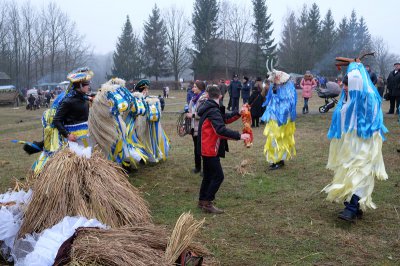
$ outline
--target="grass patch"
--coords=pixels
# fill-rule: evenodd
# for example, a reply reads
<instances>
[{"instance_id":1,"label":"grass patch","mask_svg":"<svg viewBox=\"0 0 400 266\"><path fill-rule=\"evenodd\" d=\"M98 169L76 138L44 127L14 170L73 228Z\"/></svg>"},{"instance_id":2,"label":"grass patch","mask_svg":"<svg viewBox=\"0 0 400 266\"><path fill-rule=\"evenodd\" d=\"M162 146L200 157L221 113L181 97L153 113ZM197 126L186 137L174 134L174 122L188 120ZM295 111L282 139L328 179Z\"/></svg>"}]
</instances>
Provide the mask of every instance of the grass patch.
<instances>
[{"instance_id":1,"label":"grass patch","mask_svg":"<svg viewBox=\"0 0 400 266\"><path fill-rule=\"evenodd\" d=\"M385 123L390 131L383 146L383 153L389 180L382 182L377 180L373 196L374 202L378 205L378 209L367 212L363 220L351 225L338 220L336 215L344 206L325 201L325 194L320 193L321 189L331 181L333 173L325 169L330 143L326 136L332 113L318 114L318 108L324 101L315 96L310 101L310 115L301 115L302 101L299 97L296 139L297 156L293 160L288 161L283 169L276 171L266 171L268 167L263 154L264 139L262 127L254 129L255 142L252 148L245 149L242 142L229 141L230 150L225 159L221 159L225 175L225 179L217 196L217 205L226 210L225 214L217 216L201 213L196 206L201 177L190 172L194 166L193 157L193 144L190 135L183 138L177 136L175 125L178 111L182 110L186 99L185 92L170 91L171 98L166 99L166 106L162 121L164 127L171 140L172 148L168 160L163 163L143 167L130 175L130 182L141 190L144 198L149 202L155 224L165 224L171 229L181 213L190 210L196 218L206 217L206 223L200 234L201 239L223 265L400 265L400 172L399 155L395 150L400 147L399 139L400 131L396 116L391 115L385 116ZM0 187L2 192L13 184L11 179L25 176L36 157L27 156L18 145L10 143L10 139L39 140L42 135L40 119L42 111L15 110L11 108L1 108L0 123ZM243 176L236 171L236 167L245 159L251 163L246 167L247 173ZM237 122L228 127L241 130L241 123ZM388 102L383 103L384 112L388 110Z\"/></svg>"}]
</instances>

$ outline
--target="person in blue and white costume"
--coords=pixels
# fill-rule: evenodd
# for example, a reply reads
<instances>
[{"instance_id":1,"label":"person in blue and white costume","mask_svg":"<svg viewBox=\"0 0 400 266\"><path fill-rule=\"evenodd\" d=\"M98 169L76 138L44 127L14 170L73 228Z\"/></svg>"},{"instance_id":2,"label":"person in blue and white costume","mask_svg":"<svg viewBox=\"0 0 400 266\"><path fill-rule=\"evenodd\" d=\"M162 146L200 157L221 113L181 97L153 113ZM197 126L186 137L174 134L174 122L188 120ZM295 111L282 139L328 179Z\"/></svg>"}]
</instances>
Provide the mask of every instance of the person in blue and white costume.
<instances>
[{"instance_id":1,"label":"person in blue and white costume","mask_svg":"<svg viewBox=\"0 0 400 266\"><path fill-rule=\"evenodd\" d=\"M261 119L266 123L263 135L267 138L264 148L264 152L267 162L270 163L269 170L275 170L284 166L284 161L290 159L296 155L294 135L296 129L295 125L296 113L297 96L294 84L287 73L281 71L273 70L268 73L269 77L268 79L271 83L266 99L262 106L267 108L266 109Z\"/></svg>"},{"instance_id":2,"label":"person in blue and white costume","mask_svg":"<svg viewBox=\"0 0 400 266\"><path fill-rule=\"evenodd\" d=\"M145 149L147 154L149 154L149 162L157 162L164 161L167 159L170 147L170 141L161 125L161 106L158 97L149 95L150 81L145 79L138 81L135 87L135 93L132 95L145 103L146 111L144 115L138 115L135 124L135 131L138 141L142 144Z\"/></svg>"},{"instance_id":3,"label":"person in blue and white costume","mask_svg":"<svg viewBox=\"0 0 400 266\"><path fill-rule=\"evenodd\" d=\"M323 189L327 194L327 201L344 202L345 206L344 210L339 214L339 218L351 222L362 216L363 212L368 208L376 209L376 205L372 201L371 195L374 187L374 179L384 180L388 178L385 168L382 153L382 143L387 130L384 124L380 95L370 79L368 73L359 59L348 59L350 63L343 82L344 86L338 105L334 112L328 134L328 138L331 139L327 168L334 171L333 181ZM336 59L342 61L343 59Z\"/></svg>"}]
</instances>

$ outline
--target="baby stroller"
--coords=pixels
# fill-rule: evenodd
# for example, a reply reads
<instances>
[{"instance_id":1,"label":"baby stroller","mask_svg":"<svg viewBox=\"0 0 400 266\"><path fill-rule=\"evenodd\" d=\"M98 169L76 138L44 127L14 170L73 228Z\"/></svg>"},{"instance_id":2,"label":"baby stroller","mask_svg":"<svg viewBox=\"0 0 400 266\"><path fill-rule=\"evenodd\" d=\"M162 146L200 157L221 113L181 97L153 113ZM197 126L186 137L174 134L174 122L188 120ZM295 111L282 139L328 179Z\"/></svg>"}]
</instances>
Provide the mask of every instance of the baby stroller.
<instances>
[{"instance_id":1,"label":"baby stroller","mask_svg":"<svg viewBox=\"0 0 400 266\"><path fill-rule=\"evenodd\" d=\"M335 106L338 102L338 101L335 97L339 96L341 92L341 88L340 87L337 83L333 82L327 82L326 84L326 88L317 88L316 90L318 94L319 97L325 99L325 104L319 107L319 112L322 113L326 113Z\"/></svg>"}]
</instances>

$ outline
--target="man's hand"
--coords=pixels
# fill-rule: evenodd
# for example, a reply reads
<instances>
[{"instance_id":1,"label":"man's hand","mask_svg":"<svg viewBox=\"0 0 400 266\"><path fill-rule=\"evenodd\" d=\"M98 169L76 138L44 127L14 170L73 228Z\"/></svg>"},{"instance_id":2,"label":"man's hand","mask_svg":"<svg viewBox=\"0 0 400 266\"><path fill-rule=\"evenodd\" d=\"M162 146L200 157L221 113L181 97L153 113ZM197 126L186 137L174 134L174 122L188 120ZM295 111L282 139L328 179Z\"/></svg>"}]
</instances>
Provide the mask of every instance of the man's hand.
<instances>
[{"instance_id":1,"label":"man's hand","mask_svg":"<svg viewBox=\"0 0 400 266\"><path fill-rule=\"evenodd\" d=\"M246 133L242 134L241 135L241 140L249 140L250 139L250 135Z\"/></svg>"},{"instance_id":2,"label":"man's hand","mask_svg":"<svg viewBox=\"0 0 400 266\"><path fill-rule=\"evenodd\" d=\"M76 135L70 133L67 137L68 141L76 142L78 138L77 137Z\"/></svg>"},{"instance_id":3,"label":"man's hand","mask_svg":"<svg viewBox=\"0 0 400 266\"><path fill-rule=\"evenodd\" d=\"M192 113L188 112L190 113L186 113L186 117L188 118L192 118Z\"/></svg>"}]
</instances>

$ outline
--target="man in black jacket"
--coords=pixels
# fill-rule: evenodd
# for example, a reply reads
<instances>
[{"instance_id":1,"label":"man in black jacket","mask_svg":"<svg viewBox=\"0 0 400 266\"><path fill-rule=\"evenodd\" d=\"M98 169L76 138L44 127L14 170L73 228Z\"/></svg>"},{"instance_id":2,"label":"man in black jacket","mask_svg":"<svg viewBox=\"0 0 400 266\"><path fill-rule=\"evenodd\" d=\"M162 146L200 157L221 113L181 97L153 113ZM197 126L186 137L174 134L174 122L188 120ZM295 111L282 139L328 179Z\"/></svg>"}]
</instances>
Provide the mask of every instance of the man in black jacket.
<instances>
[{"instance_id":1,"label":"man in black jacket","mask_svg":"<svg viewBox=\"0 0 400 266\"><path fill-rule=\"evenodd\" d=\"M220 158L225 156L226 147L224 139L230 139L237 140L250 138L249 134L241 134L238 132L226 128L225 124L231 123L240 118L240 114L236 111L231 114L223 116L220 110L219 102L221 95L219 88L217 86L213 86L208 89L208 95L209 99L198 109L198 114L201 118L200 119L198 131L198 151L200 151L203 159L203 178L200 190L198 206L200 208L205 212L219 214L224 212L224 211L214 206L213 201L218 190L224 179L224 176L220 161Z\"/></svg>"},{"instance_id":2,"label":"man in black jacket","mask_svg":"<svg viewBox=\"0 0 400 266\"><path fill-rule=\"evenodd\" d=\"M232 111L238 111L239 109L239 100L241 92L242 86L241 82L238 79L238 75L234 75L233 80L231 80L228 90L231 94L230 95L232 102L232 106L231 104ZM229 111L229 107L228 105L228 109Z\"/></svg>"},{"instance_id":3,"label":"man in black jacket","mask_svg":"<svg viewBox=\"0 0 400 266\"><path fill-rule=\"evenodd\" d=\"M396 106L396 111L397 115L399 113L400 95L400 63L395 63L394 65L395 69L391 72L390 73L387 79L387 87L390 98L389 97L390 102L390 106L389 111L387 114L393 114Z\"/></svg>"},{"instance_id":4,"label":"man in black jacket","mask_svg":"<svg viewBox=\"0 0 400 266\"><path fill-rule=\"evenodd\" d=\"M65 126L78 124L83 123L88 121L89 109L89 99L87 95L89 91L90 87L89 88L90 82L88 81L83 81L74 83L69 93L65 97L60 104L53 119L53 125L57 128L61 135L68 139L68 141L76 142L78 138L75 134L71 133L67 130Z\"/></svg>"}]
</instances>

